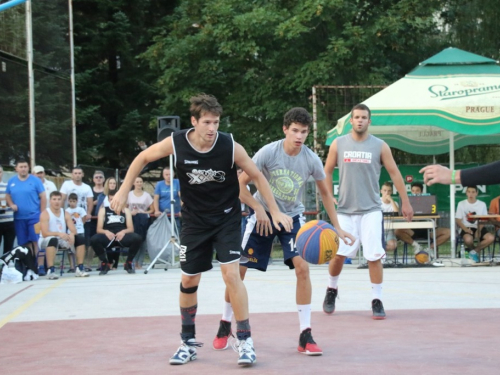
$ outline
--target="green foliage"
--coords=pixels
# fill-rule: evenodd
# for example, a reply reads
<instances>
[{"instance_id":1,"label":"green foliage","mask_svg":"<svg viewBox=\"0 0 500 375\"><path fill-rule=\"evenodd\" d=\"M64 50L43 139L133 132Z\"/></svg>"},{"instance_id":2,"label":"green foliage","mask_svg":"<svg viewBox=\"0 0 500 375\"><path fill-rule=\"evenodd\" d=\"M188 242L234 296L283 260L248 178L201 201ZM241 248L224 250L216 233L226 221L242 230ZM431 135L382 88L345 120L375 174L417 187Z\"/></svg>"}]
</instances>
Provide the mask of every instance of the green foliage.
<instances>
[{"instance_id":1,"label":"green foliage","mask_svg":"<svg viewBox=\"0 0 500 375\"><path fill-rule=\"evenodd\" d=\"M73 0L76 55L78 157L79 163L115 167L126 166L137 154L137 140L156 141L156 132L149 128L150 120L155 114L157 95L152 84L155 78L145 64L136 58L140 53L144 52L151 42L151 36L157 28L161 30L161 18L175 6L175 2L167 2L159 0L145 0L132 2L124 0Z\"/></svg>"},{"instance_id":2,"label":"green foliage","mask_svg":"<svg viewBox=\"0 0 500 375\"><path fill-rule=\"evenodd\" d=\"M188 97L202 91L215 95L223 105L225 120L220 129L233 132L236 139L252 154L264 144L282 137L281 123L283 114L294 105L310 108L311 86L319 84L377 84L391 82L407 72L426 56L439 51L439 46L434 41L437 34L434 15L441 3L437 0L373 1L307 0L244 1L240 0L209 0L202 2L187 0L181 2L172 15L165 18L166 29L155 37L155 43L141 56L158 75L157 86L162 99L160 105L164 112L182 116L184 127L188 124Z\"/></svg>"}]
</instances>

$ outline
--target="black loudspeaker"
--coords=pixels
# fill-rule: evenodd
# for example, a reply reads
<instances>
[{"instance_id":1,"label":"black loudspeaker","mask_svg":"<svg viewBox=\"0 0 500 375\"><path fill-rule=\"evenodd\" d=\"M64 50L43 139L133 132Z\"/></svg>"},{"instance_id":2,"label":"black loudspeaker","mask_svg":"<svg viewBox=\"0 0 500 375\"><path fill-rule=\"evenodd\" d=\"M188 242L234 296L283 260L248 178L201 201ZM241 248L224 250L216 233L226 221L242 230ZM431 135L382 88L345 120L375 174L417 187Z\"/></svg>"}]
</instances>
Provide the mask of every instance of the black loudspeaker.
<instances>
[{"instance_id":1,"label":"black loudspeaker","mask_svg":"<svg viewBox=\"0 0 500 375\"><path fill-rule=\"evenodd\" d=\"M162 117L157 117L157 140L158 142L170 136L174 132L180 130L180 116L164 116Z\"/></svg>"}]
</instances>

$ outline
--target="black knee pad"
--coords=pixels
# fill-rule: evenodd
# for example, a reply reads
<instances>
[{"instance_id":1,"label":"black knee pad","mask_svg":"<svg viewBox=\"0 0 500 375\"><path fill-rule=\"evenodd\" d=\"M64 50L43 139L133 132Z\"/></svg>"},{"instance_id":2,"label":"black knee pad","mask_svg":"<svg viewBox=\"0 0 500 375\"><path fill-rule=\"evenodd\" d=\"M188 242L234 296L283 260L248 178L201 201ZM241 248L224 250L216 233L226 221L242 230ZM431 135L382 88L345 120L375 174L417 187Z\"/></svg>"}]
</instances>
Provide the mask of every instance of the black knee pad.
<instances>
[{"instance_id":1,"label":"black knee pad","mask_svg":"<svg viewBox=\"0 0 500 375\"><path fill-rule=\"evenodd\" d=\"M188 294L192 294L196 292L198 288L198 286L196 286L189 288L184 288L181 281L180 286L180 291L183 293Z\"/></svg>"}]
</instances>

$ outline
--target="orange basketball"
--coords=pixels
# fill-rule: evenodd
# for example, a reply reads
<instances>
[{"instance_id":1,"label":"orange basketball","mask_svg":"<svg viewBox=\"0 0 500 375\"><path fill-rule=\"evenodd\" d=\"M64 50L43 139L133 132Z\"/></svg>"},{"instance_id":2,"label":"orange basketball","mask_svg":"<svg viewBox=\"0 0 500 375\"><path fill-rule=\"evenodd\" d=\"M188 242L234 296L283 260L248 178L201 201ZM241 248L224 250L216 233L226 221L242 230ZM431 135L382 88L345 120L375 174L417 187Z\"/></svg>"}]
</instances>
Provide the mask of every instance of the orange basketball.
<instances>
[{"instance_id":1,"label":"orange basketball","mask_svg":"<svg viewBox=\"0 0 500 375\"><path fill-rule=\"evenodd\" d=\"M422 264L420 265L426 264L429 262L430 258L428 253L422 250L415 255L415 260L417 264Z\"/></svg>"}]
</instances>

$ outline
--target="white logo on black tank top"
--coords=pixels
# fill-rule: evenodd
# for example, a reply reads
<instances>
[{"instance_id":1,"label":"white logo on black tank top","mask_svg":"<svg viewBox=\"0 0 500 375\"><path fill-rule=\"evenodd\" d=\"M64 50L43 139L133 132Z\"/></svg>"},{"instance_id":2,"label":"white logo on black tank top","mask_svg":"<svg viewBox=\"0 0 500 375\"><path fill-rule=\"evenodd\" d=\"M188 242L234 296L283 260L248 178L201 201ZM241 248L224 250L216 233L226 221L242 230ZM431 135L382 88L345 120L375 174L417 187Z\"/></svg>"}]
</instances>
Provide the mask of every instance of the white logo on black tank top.
<instances>
[{"instance_id":1,"label":"white logo on black tank top","mask_svg":"<svg viewBox=\"0 0 500 375\"><path fill-rule=\"evenodd\" d=\"M190 177L189 184L202 184L208 182L214 181L220 183L225 181L225 172L221 171L215 171L211 169L207 170L201 170L193 169L191 173L186 173L187 176Z\"/></svg>"},{"instance_id":2,"label":"white logo on black tank top","mask_svg":"<svg viewBox=\"0 0 500 375\"><path fill-rule=\"evenodd\" d=\"M107 224L121 223L125 223L125 219L123 216L119 215L109 214L107 218Z\"/></svg>"},{"instance_id":3,"label":"white logo on black tank top","mask_svg":"<svg viewBox=\"0 0 500 375\"><path fill-rule=\"evenodd\" d=\"M184 160L184 164L196 164L196 165L198 164L198 160Z\"/></svg>"}]
</instances>

